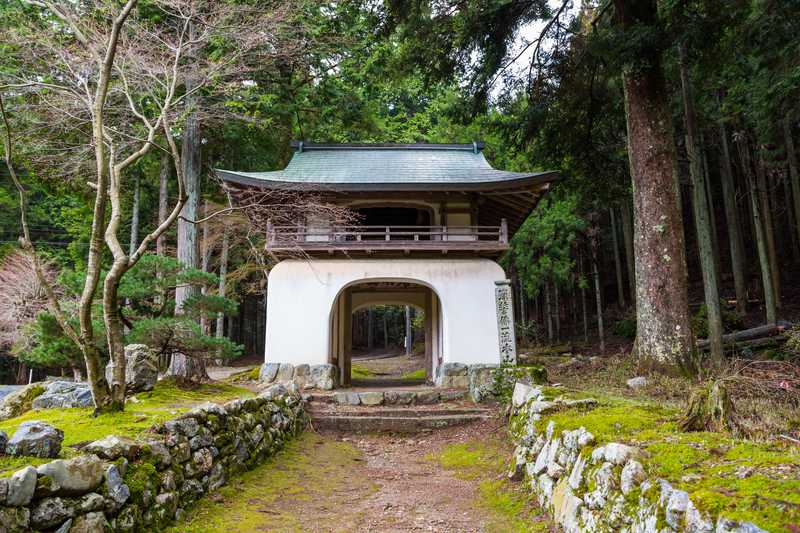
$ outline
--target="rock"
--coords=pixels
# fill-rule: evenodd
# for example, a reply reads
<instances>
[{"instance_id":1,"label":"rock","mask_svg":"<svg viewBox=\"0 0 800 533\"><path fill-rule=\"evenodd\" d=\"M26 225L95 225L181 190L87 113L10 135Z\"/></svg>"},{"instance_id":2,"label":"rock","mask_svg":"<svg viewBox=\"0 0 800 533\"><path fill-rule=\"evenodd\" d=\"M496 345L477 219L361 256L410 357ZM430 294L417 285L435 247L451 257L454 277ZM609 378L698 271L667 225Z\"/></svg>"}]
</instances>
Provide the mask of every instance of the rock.
<instances>
[{"instance_id":1,"label":"rock","mask_svg":"<svg viewBox=\"0 0 800 533\"><path fill-rule=\"evenodd\" d=\"M469 379L469 387L470 393L474 401L479 402L488 399L494 395L494 372L498 367L498 365L488 364L469 365L467 372Z\"/></svg>"},{"instance_id":2,"label":"rock","mask_svg":"<svg viewBox=\"0 0 800 533\"><path fill-rule=\"evenodd\" d=\"M586 459L581 455L579 455L573 466L572 470L568 479L568 483L573 490L577 490L580 486L583 480L583 472L585 468L586 464Z\"/></svg>"},{"instance_id":3,"label":"rock","mask_svg":"<svg viewBox=\"0 0 800 533\"><path fill-rule=\"evenodd\" d=\"M470 385L470 379L468 375L468 368L467 364L451 362L452 363L445 363L442 367L441 387L446 388L454 388L467 389Z\"/></svg>"},{"instance_id":4,"label":"rock","mask_svg":"<svg viewBox=\"0 0 800 533\"><path fill-rule=\"evenodd\" d=\"M27 505L33 497L36 486L37 478L37 472L34 467L28 466L14 473L9 480L8 485L8 494L6 500L6 505L14 507Z\"/></svg>"},{"instance_id":5,"label":"rock","mask_svg":"<svg viewBox=\"0 0 800 533\"><path fill-rule=\"evenodd\" d=\"M158 378L158 361L157 354L145 344L130 344L124 347L125 363L125 384L127 392L136 392L152 390ZM113 362L110 360L105 369L105 377L109 383L113 383Z\"/></svg>"},{"instance_id":6,"label":"rock","mask_svg":"<svg viewBox=\"0 0 800 533\"><path fill-rule=\"evenodd\" d=\"M130 491L128 487L123 481L118 469L117 466L112 464L107 467L104 474L106 482L106 486L109 498L115 503L117 508L121 507L130 497Z\"/></svg>"},{"instance_id":7,"label":"rock","mask_svg":"<svg viewBox=\"0 0 800 533\"><path fill-rule=\"evenodd\" d=\"M468 391L462 390L444 390L439 393L441 402L446 402L460 400L465 399Z\"/></svg>"},{"instance_id":8,"label":"rock","mask_svg":"<svg viewBox=\"0 0 800 533\"><path fill-rule=\"evenodd\" d=\"M714 533L768 533L767 531L749 522L739 522L722 517L719 517L717 521L717 526Z\"/></svg>"},{"instance_id":9,"label":"rock","mask_svg":"<svg viewBox=\"0 0 800 533\"><path fill-rule=\"evenodd\" d=\"M637 460L629 460L622 469L620 484L621 490L624 495L628 495L633 490L646 478L646 475L642 465Z\"/></svg>"},{"instance_id":10,"label":"rock","mask_svg":"<svg viewBox=\"0 0 800 533\"><path fill-rule=\"evenodd\" d=\"M57 497L48 497L38 501L31 511L31 524L34 528L41 529L51 528L62 523L66 520L74 516L74 508L67 504L64 499Z\"/></svg>"},{"instance_id":11,"label":"rock","mask_svg":"<svg viewBox=\"0 0 800 533\"><path fill-rule=\"evenodd\" d=\"M616 479L614 471L614 465L609 462L604 462L594 473L594 478L597 489L602 495L607 495L616 487Z\"/></svg>"},{"instance_id":12,"label":"rock","mask_svg":"<svg viewBox=\"0 0 800 533\"><path fill-rule=\"evenodd\" d=\"M39 396L45 392L46 389L43 383L33 383L19 389L9 394L0 400L0 420L4 420L16 417L31 409L33 401Z\"/></svg>"},{"instance_id":13,"label":"rock","mask_svg":"<svg viewBox=\"0 0 800 533\"><path fill-rule=\"evenodd\" d=\"M167 421L164 425L168 432L186 436L186 437L190 438L196 435L200 426L195 417L185 416L184 416Z\"/></svg>"},{"instance_id":14,"label":"rock","mask_svg":"<svg viewBox=\"0 0 800 533\"><path fill-rule=\"evenodd\" d=\"M384 396L383 392L370 391L372 392L365 392L357 393L361 404L367 406L374 406L381 405L384 400Z\"/></svg>"},{"instance_id":15,"label":"rock","mask_svg":"<svg viewBox=\"0 0 800 533\"><path fill-rule=\"evenodd\" d=\"M421 405L431 405L439 402L440 398L440 392L436 390L430 390L428 391L420 391L415 393L415 400L416 404Z\"/></svg>"},{"instance_id":16,"label":"rock","mask_svg":"<svg viewBox=\"0 0 800 533\"><path fill-rule=\"evenodd\" d=\"M112 435L88 444L84 449L84 451L112 461L122 457L132 460L137 458L141 450L141 445L136 441L127 437L123 437Z\"/></svg>"},{"instance_id":17,"label":"rock","mask_svg":"<svg viewBox=\"0 0 800 533\"><path fill-rule=\"evenodd\" d=\"M681 530L683 525L689 501L688 493L682 490L673 489L670 494L666 507L666 523L676 530Z\"/></svg>"},{"instance_id":18,"label":"rock","mask_svg":"<svg viewBox=\"0 0 800 533\"><path fill-rule=\"evenodd\" d=\"M93 405L93 401L90 388L87 383L79 383L67 381L54 381L48 383L44 392L33 400L32 407L36 409L89 407Z\"/></svg>"},{"instance_id":19,"label":"rock","mask_svg":"<svg viewBox=\"0 0 800 533\"><path fill-rule=\"evenodd\" d=\"M72 526L73 520L74 519L70 518L64 522L55 532L56 533L69 533L70 530Z\"/></svg>"},{"instance_id":20,"label":"rock","mask_svg":"<svg viewBox=\"0 0 800 533\"><path fill-rule=\"evenodd\" d=\"M0 478L0 506L5 505L8 493L9 478Z\"/></svg>"},{"instance_id":21,"label":"rock","mask_svg":"<svg viewBox=\"0 0 800 533\"><path fill-rule=\"evenodd\" d=\"M91 512L74 519L70 533L105 533L110 531L110 526L102 512Z\"/></svg>"},{"instance_id":22,"label":"rock","mask_svg":"<svg viewBox=\"0 0 800 533\"><path fill-rule=\"evenodd\" d=\"M8 508L0 507L0 531L5 532L25 532L30 531L30 510L24 507L16 508Z\"/></svg>"},{"instance_id":23,"label":"rock","mask_svg":"<svg viewBox=\"0 0 800 533\"><path fill-rule=\"evenodd\" d=\"M696 533L714 533L714 526L713 521L704 517L690 499L687 505L685 516L685 523L684 527L687 532Z\"/></svg>"},{"instance_id":24,"label":"rock","mask_svg":"<svg viewBox=\"0 0 800 533\"><path fill-rule=\"evenodd\" d=\"M92 492L80 498L77 505L77 509L78 513L85 513L102 510L104 506L104 499L100 494Z\"/></svg>"},{"instance_id":25,"label":"rock","mask_svg":"<svg viewBox=\"0 0 800 533\"><path fill-rule=\"evenodd\" d=\"M194 463L198 468L199 472L204 473L208 473L211 471L213 464L213 456L210 451L210 450L206 448L202 448L194 453L192 458Z\"/></svg>"},{"instance_id":26,"label":"rock","mask_svg":"<svg viewBox=\"0 0 800 533\"><path fill-rule=\"evenodd\" d=\"M279 383L275 383L260 393L258 397L264 398L268 400L275 400L281 398L288 395L289 393L287 389L283 384Z\"/></svg>"},{"instance_id":27,"label":"rock","mask_svg":"<svg viewBox=\"0 0 800 533\"><path fill-rule=\"evenodd\" d=\"M359 393L353 392L336 392L334 396L335 402L339 405L350 405L354 406L360 404L360 397Z\"/></svg>"},{"instance_id":28,"label":"rock","mask_svg":"<svg viewBox=\"0 0 800 533\"><path fill-rule=\"evenodd\" d=\"M556 409L558 404L552 401L546 401L536 400L528 404L528 412L535 414L543 414L552 411Z\"/></svg>"},{"instance_id":29,"label":"rock","mask_svg":"<svg viewBox=\"0 0 800 533\"><path fill-rule=\"evenodd\" d=\"M5 454L7 442L8 442L8 438L7 433L3 432L5 431L0 431L0 455L1 455Z\"/></svg>"},{"instance_id":30,"label":"rock","mask_svg":"<svg viewBox=\"0 0 800 533\"><path fill-rule=\"evenodd\" d=\"M452 376L467 376L468 367L466 364L454 362L450 362L442 364L442 375L447 377Z\"/></svg>"},{"instance_id":31,"label":"rock","mask_svg":"<svg viewBox=\"0 0 800 533\"><path fill-rule=\"evenodd\" d=\"M538 399L541 395L541 388L538 387L534 388L527 384L518 381L515 384L512 395L512 405L516 408L523 406L531 400Z\"/></svg>"},{"instance_id":32,"label":"rock","mask_svg":"<svg viewBox=\"0 0 800 533\"><path fill-rule=\"evenodd\" d=\"M633 390L637 390L642 388L646 386L648 382L646 377L642 376L637 376L626 381L626 385Z\"/></svg>"},{"instance_id":33,"label":"rock","mask_svg":"<svg viewBox=\"0 0 800 533\"><path fill-rule=\"evenodd\" d=\"M276 376L275 381L280 382L287 382L292 380L294 373L294 368L292 364L286 363L280 363Z\"/></svg>"},{"instance_id":34,"label":"rock","mask_svg":"<svg viewBox=\"0 0 800 533\"><path fill-rule=\"evenodd\" d=\"M102 483L105 465L96 455L85 454L68 460L56 460L39 466L37 470L38 476L45 476L51 479L55 490L52 494L71 496L81 495L94 490Z\"/></svg>"},{"instance_id":35,"label":"rock","mask_svg":"<svg viewBox=\"0 0 800 533\"><path fill-rule=\"evenodd\" d=\"M149 457L153 458L156 466L160 468L168 467L172 463L172 458L168 448L162 441L154 440L147 440L143 442L147 448Z\"/></svg>"},{"instance_id":36,"label":"rock","mask_svg":"<svg viewBox=\"0 0 800 533\"><path fill-rule=\"evenodd\" d=\"M384 400L386 404L395 405L409 405L414 402L415 394L413 391L386 391L384 394Z\"/></svg>"},{"instance_id":37,"label":"rock","mask_svg":"<svg viewBox=\"0 0 800 533\"><path fill-rule=\"evenodd\" d=\"M276 363L264 363L261 367L259 373L259 381L266 383L271 383L275 380L280 364Z\"/></svg>"},{"instance_id":38,"label":"rock","mask_svg":"<svg viewBox=\"0 0 800 533\"><path fill-rule=\"evenodd\" d=\"M60 451L64 435L62 431L49 424L39 421L34 420L24 422L20 425L12 437L8 442L6 451L9 455L22 456L32 456L44 458L52 458L57 457Z\"/></svg>"},{"instance_id":39,"label":"rock","mask_svg":"<svg viewBox=\"0 0 800 533\"><path fill-rule=\"evenodd\" d=\"M618 443L610 443L592 450L592 462L597 463L603 461L607 461L617 465L623 465L628 459L636 457L640 454L638 449L630 446Z\"/></svg>"},{"instance_id":40,"label":"rock","mask_svg":"<svg viewBox=\"0 0 800 533\"><path fill-rule=\"evenodd\" d=\"M555 480L561 478L564 472L564 468L560 465L554 461L548 463L546 470L548 476Z\"/></svg>"},{"instance_id":41,"label":"rock","mask_svg":"<svg viewBox=\"0 0 800 533\"><path fill-rule=\"evenodd\" d=\"M318 364L310 366L309 379L314 388L325 390L330 390L334 389L338 380L338 367L331 364Z\"/></svg>"},{"instance_id":42,"label":"rock","mask_svg":"<svg viewBox=\"0 0 800 533\"><path fill-rule=\"evenodd\" d=\"M225 484L227 480L225 470L221 463L216 463L209 474L208 481L208 491L214 491L221 487Z\"/></svg>"}]
</instances>

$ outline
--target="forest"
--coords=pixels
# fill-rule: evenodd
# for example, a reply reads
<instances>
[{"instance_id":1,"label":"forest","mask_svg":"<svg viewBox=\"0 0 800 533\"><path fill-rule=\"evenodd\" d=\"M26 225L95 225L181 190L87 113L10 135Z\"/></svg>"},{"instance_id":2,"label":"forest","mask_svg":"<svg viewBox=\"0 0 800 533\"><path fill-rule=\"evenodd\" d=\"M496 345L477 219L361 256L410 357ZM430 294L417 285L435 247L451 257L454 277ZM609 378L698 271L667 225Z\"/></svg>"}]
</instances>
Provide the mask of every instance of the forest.
<instances>
[{"instance_id":1,"label":"forest","mask_svg":"<svg viewBox=\"0 0 800 533\"><path fill-rule=\"evenodd\" d=\"M4 382L27 382L30 372L67 370L92 381L97 406L120 407L125 393L106 383L99 370L106 360L119 358L125 342L156 345L165 370L182 377L203 377L205 362L257 353L263 346L263 301L273 257L265 253L260 222L275 206L266 200L253 210L234 209L212 169L264 170L284 167L291 155L290 140L303 139L319 142L486 142L486 153L496 168L558 170L561 176L518 232L502 262L515 286L518 344L568 350L578 342L601 354L627 349L643 366L702 378L727 375L738 357L758 352L770 361L796 361L800 333L790 325L797 317L796 268L800 259L800 176L798 168L798 9L791 2L645 2L449 1L239 2L149 1L60 3L34 0L4 2L0 8L3 39L0 58L4 160L0 198L0 273L2 374ZM786 383L796 394L800 374L787 365Z\"/></svg>"}]
</instances>

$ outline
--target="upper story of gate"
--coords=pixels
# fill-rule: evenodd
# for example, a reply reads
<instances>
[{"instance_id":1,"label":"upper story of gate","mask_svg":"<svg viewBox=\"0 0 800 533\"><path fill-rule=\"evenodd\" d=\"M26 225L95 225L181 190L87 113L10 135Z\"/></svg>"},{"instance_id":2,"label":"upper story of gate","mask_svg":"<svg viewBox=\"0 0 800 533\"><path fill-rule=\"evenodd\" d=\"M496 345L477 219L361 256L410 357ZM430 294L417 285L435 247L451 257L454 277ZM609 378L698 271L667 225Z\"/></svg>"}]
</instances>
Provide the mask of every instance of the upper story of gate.
<instances>
[{"instance_id":1,"label":"upper story of gate","mask_svg":"<svg viewBox=\"0 0 800 533\"><path fill-rule=\"evenodd\" d=\"M510 239L558 175L554 172L512 172L493 168L483 154L484 143L458 144L321 144L293 141L293 158L283 170L264 172L216 171L236 199L241 202L252 191L274 191L277 198L313 196L317 205L326 204L346 208L349 215L343 220L333 220L338 216L320 209L299 210L295 219L267 224L267 247L276 254L299 252L310 254L409 255L448 254L495 257L508 248Z\"/></svg>"}]
</instances>

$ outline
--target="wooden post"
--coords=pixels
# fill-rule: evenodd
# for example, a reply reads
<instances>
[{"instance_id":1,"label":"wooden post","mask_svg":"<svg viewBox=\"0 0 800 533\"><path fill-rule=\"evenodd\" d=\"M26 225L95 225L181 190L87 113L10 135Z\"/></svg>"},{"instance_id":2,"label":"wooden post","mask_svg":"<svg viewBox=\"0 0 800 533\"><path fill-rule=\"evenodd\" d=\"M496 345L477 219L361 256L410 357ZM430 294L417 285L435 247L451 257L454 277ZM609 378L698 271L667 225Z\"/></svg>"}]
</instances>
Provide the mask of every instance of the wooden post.
<instances>
[{"instance_id":1,"label":"wooden post","mask_svg":"<svg viewBox=\"0 0 800 533\"><path fill-rule=\"evenodd\" d=\"M425 295L424 323L425 347L425 368L428 381L433 379L432 369L433 367L433 332L432 323L433 301L433 291L428 288Z\"/></svg>"},{"instance_id":2,"label":"wooden post","mask_svg":"<svg viewBox=\"0 0 800 533\"><path fill-rule=\"evenodd\" d=\"M504 217L501 220L499 239L500 237L500 243L504 244L508 244L508 230L507 221Z\"/></svg>"}]
</instances>

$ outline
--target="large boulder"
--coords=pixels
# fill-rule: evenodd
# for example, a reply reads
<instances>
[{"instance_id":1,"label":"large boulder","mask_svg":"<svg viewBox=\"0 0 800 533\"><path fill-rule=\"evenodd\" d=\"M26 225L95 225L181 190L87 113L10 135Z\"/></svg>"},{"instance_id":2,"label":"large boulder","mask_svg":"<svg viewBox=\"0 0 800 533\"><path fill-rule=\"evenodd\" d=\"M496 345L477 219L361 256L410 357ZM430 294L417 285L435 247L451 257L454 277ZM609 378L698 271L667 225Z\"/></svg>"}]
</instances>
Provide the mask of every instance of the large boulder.
<instances>
[{"instance_id":1,"label":"large boulder","mask_svg":"<svg viewBox=\"0 0 800 533\"><path fill-rule=\"evenodd\" d=\"M50 478L52 493L66 496L81 495L94 490L102 483L106 464L94 455L85 454L68 460L57 460L38 466L37 471L39 476L46 476Z\"/></svg>"},{"instance_id":2,"label":"large boulder","mask_svg":"<svg viewBox=\"0 0 800 533\"><path fill-rule=\"evenodd\" d=\"M33 400L32 407L36 409L89 407L93 405L92 395L88 384L80 382L63 381L59 380L50 382L46 384L46 391Z\"/></svg>"},{"instance_id":3,"label":"large boulder","mask_svg":"<svg viewBox=\"0 0 800 533\"><path fill-rule=\"evenodd\" d=\"M130 344L125 347L125 376L126 390L129 392L136 392L152 390L158 378L158 359L156 353L146 345L142 344ZM112 383L113 365L110 360L105 370L107 382Z\"/></svg>"},{"instance_id":4,"label":"large boulder","mask_svg":"<svg viewBox=\"0 0 800 533\"><path fill-rule=\"evenodd\" d=\"M335 387L338 380L338 367L331 364L318 364L310 366L310 382L314 388L325 390L331 390Z\"/></svg>"},{"instance_id":5,"label":"large boulder","mask_svg":"<svg viewBox=\"0 0 800 533\"><path fill-rule=\"evenodd\" d=\"M7 453L10 455L21 456L32 456L44 458L53 458L58 456L64 436L63 432L59 429L49 424L39 421L32 421L23 422L8 442L7 447Z\"/></svg>"},{"instance_id":6,"label":"large boulder","mask_svg":"<svg viewBox=\"0 0 800 533\"><path fill-rule=\"evenodd\" d=\"M31 409L33 401L39 396L45 392L45 386L41 383L33 383L11 393L7 395L0 400L0 420L4 420L18 416Z\"/></svg>"}]
</instances>

